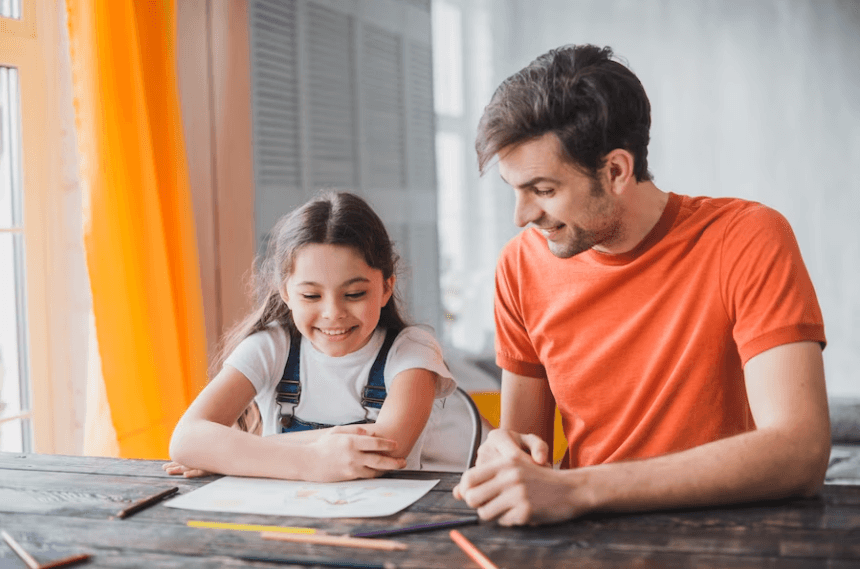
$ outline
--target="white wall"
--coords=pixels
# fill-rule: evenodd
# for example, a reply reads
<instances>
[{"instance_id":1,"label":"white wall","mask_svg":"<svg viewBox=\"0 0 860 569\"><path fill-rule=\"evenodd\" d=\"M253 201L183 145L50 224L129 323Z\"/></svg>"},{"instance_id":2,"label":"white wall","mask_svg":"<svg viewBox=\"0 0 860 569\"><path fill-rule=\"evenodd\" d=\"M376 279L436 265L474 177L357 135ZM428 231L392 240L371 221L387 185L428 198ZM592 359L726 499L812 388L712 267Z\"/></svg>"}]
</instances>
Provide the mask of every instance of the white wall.
<instances>
[{"instance_id":1,"label":"white wall","mask_svg":"<svg viewBox=\"0 0 860 569\"><path fill-rule=\"evenodd\" d=\"M860 183L856 174L860 159L860 2L853 0L728 0L724 1L682 0L498 0L490 4L493 86L547 50L570 42L609 45L626 60L642 82L651 100L653 126L649 157L656 184L663 190L692 195L736 196L760 201L782 212L792 223L824 313L828 343L825 355L828 390L834 396L860 396ZM497 171L487 174L498 198L494 206L506 229L497 232L496 251L513 231L511 190L497 181Z\"/></svg>"}]
</instances>

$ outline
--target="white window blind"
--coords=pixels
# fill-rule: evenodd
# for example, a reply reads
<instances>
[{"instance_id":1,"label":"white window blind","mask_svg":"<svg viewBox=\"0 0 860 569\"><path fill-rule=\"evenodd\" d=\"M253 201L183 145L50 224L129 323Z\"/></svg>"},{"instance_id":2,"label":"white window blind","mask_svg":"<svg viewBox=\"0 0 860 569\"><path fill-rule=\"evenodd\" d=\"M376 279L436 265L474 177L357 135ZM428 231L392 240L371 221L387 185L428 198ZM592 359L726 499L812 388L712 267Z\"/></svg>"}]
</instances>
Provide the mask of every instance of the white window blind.
<instances>
[{"instance_id":1,"label":"white window blind","mask_svg":"<svg viewBox=\"0 0 860 569\"><path fill-rule=\"evenodd\" d=\"M250 0L250 24L256 197L255 224L259 248L277 219L325 187L351 190L366 198L381 216L395 242L406 271L397 286L412 320L439 328L441 322L436 215L435 145L429 0Z\"/></svg>"}]
</instances>

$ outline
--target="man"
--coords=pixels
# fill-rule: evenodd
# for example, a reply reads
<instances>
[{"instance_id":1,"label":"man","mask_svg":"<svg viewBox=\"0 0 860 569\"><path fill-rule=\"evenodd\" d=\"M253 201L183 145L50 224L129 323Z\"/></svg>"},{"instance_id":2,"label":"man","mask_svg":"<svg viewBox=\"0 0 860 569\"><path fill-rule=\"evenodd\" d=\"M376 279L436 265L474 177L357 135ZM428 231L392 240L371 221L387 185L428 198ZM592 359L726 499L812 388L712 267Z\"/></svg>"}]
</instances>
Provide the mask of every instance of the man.
<instances>
[{"instance_id":1,"label":"man","mask_svg":"<svg viewBox=\"0 0 860 569\"><path fill-rule=\"evenodd\" d=\"M822 316L790 226L780 214L760 204L734 199L694 198L663 192L652 183L647 163L651 107L641 84L631 71L613 59L612 50L583 44L550 51L501 84L481 118L476 144L481 172L497 156L501 177L516 191L515 223L526 229L505 246L497 266L495 303L497 363L503 368L501 424L480 449L477 465L466 472L453 492L486 518L507 525L550 523L596 511L628 511L697 506L815 494L822 484L830 450L830 428L821 352L825 344ZM549 465L555 406L560 410L569 447L562 470Z\"/></svg>"}]
</instances>

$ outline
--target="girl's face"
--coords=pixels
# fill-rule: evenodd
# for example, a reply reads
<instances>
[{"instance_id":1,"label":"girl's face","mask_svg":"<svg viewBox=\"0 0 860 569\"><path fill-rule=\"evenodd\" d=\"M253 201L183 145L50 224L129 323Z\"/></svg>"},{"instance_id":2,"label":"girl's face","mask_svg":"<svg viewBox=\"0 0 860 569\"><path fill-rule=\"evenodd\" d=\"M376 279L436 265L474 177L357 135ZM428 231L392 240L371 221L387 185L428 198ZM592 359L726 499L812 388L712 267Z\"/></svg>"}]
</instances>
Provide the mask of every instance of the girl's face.
<instances>
[{"instance_id":1,"label":"girl's face","mask_svg":"<svg viewBox=\"0 0 860 569\"><path fill-rule=\"evenodd\" d=\"M291 274L282 287L281 296L291 310L294 321L300 333L310 341L317 350L329 356L338 357L351 353L366 345L377 326L381 311L392 295L395 278L383 279L382 272L369 266L361 255L351 247L327 244L309 244L300 248L295 256Z\"/></svg>"}]
</instances>

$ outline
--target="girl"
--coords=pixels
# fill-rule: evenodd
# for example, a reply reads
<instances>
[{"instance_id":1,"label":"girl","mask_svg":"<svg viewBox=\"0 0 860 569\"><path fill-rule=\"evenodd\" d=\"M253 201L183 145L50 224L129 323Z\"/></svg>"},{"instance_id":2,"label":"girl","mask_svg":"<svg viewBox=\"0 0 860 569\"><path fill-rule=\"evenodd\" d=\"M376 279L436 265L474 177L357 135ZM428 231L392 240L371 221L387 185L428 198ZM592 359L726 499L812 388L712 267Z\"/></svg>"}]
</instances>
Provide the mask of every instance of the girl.
<instances>
[{"instance_id":1,"label":"girl","mask_svg":"<svg viewBox=\"0 0 860 569\"><path fill-rule=\"evenodd\" d=\"M258 298L257 308L227 335L220 357L224 367L193 402L175 428L170 445L171 463L164 466L169 473L193 476L205 471L227 474L315 481L333 481L374 477L388 470L403 468L419 469L423 432L435 400L448 395L457 387L431 334L402 322L394 296L396 254L381 220L364 200L348 192L331 192L318 197L281 219L273 230L265 256L253 278ZM263 438L231 427L254 400L260 409Z\"/></svg>"}]
</instances>

